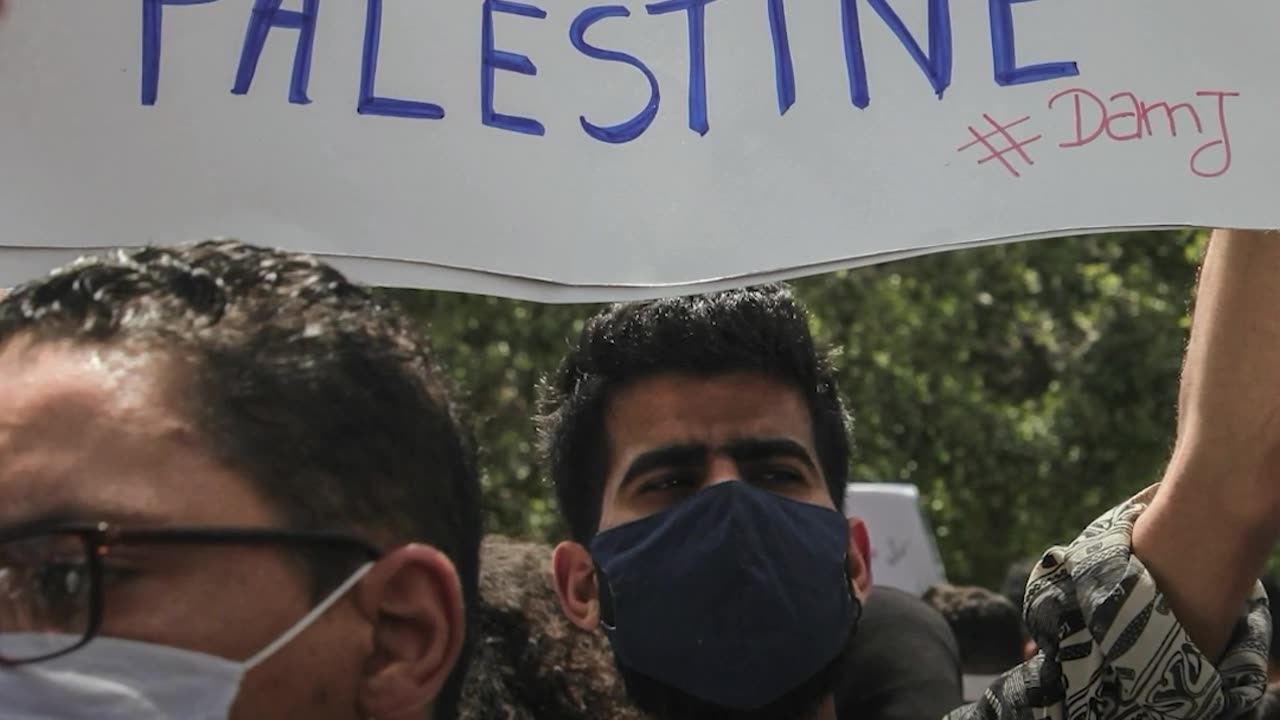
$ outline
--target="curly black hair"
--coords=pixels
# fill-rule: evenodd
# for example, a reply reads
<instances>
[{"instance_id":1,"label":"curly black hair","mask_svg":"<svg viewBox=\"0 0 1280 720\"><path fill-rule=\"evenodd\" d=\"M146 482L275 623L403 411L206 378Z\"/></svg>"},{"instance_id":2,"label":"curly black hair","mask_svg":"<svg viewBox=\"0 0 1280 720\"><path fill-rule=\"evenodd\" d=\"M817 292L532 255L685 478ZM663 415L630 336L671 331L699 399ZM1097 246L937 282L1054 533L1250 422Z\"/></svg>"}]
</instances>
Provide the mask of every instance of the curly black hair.
<instances>
[{"instance_id":1,"label":"curly black hair","mask_svg":"<svg viewBox=\"0 0 1280 720\"><path fill-rule=\"evenodd\" d=\"M194 244L124 250L81 260L0 297L0 346L18 337L26 341L108 345L161 352L183 371L182 404L209 449L230 467L242 473L291 526L302 529L344 529L368 534L381 542L419 542L432 545L450 557L458 570L468 608L476 606L481 522L480 492L474 446L450 387L424 339L392 305L313 257L226 240L211 240ZM452 717L466 663L465 652L436 708L441 717ZM334 571L312 564L317 576Z\"/></svg>"},{"instance_id":2,"label":"curly black hair","mask_svg":"<svg viewBox=\"0 0 1280 720\"><path fill-rule=\"evenodd\" d=\"M584 543L596 534L601 516L608 447L604 418L611 398L629 383L659 374L676 373L709 376L738 372L757 372L798 390L805 399L810 413L817 452L833 503L842 509L849 472L851 420L842 403L828 353L817 347L808 328L806 311L785 285L770 285L702 295L614 305L591 317L555 375L541 385L539 423L541 448L556 489L559 508L575 541Z\"/></svg>"}]
</instances>

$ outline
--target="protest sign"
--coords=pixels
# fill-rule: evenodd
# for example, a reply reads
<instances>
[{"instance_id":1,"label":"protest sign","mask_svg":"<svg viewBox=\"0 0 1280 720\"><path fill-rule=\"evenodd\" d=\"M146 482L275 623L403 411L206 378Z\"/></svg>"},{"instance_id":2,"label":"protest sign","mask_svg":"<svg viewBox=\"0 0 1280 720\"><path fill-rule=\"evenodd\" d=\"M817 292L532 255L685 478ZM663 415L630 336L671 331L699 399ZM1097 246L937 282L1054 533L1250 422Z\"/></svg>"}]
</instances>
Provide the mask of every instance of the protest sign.
<instances>
[{"instance_id":1,"label":"protest sign","mask_svg":"<svg viewBox=\"0 0 1280 720\"><path fill-rule=\"evenodd\" d=\"M7 227L0 251L0 286L90 248L177 241L220 235L323 254L362 280L388 285L425 286L554 301L635 298L792 277L943 249L1112 228L1191 225L1280 226L1280 204L1274 202L1280 154L1272 119L1280 114L1280 85L1269 73L1280 61L1280 4L1269 0L966 0L666 0L606 4L593 0L13 0L0 29L0 210Z\"/></svg>"},{"instance_id":2,"label":"protest sign","mask_svg":"<svg viewBox=\"0 0 1280 720\"><path fill-rule=\"evenodd\" d=\"M919 505L919 491L915 485L896 483L850 483L847 487L844 511L847 516L857 516L866 523L870 541L872 579L876 585L893 587L921 596L932 586L946 581L945 572L931 531Z\"/></svg>"}]
</instances>

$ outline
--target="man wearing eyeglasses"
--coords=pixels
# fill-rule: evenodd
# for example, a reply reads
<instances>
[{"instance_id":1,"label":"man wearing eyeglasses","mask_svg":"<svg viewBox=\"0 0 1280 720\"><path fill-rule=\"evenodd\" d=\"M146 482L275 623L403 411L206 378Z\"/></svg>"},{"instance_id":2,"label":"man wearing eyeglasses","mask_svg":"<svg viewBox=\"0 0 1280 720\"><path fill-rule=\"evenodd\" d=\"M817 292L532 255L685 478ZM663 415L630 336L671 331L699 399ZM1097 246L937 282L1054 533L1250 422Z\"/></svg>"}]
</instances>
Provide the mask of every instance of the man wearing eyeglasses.
<instances>
[{"instance_id":1,"label":"man wearing eyeglasses","mask_svg":"<svg viewBox=\"0 0 1280 720\"><path fill-rule=\"evenodd\" d=\"M120 252L78 263L15 290L0 301L0 719L188 720L195 719L419 720L454 717L467 651L467 609L476 600L480 521L475 461L443 378L422 340L394 309L310 257L223 240L194 245Z\"/></svg>"}]
</instances>

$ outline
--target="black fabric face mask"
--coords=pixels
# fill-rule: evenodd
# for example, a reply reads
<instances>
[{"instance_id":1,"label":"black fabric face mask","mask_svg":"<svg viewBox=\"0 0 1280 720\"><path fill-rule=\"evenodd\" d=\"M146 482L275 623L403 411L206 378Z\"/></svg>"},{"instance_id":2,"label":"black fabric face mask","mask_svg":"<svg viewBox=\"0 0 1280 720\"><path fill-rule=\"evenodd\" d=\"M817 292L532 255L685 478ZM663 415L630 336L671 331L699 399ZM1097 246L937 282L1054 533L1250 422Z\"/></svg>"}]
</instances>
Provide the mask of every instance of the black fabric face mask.
<instances>
[{"instance_id":1,"label":"black fabric face mask","mask_svg":"<svg viewBox=\"0 0 1280 720\"><path fill-rule=\"evenodd\" d=\"M847 569L848 523L837 510L796 501L737 480L705 488L667 511L601 532L589 546L600 575L603 624L620 665L695 697L726 708L747 710L767 705L823 670L843 651L862 611L852 592Z\"/></svg>"}]
</instances>

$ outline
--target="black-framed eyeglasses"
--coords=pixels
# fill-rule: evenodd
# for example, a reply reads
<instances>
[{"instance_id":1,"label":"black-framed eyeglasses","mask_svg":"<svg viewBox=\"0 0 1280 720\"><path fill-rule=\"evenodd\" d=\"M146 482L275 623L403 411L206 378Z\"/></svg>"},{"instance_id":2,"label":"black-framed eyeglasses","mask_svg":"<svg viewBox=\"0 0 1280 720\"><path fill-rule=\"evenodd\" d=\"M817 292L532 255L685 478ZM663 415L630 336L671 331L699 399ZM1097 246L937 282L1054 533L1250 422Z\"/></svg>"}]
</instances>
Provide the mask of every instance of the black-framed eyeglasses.
<instances>
[{"instance_id":1,"label":"black-framed eyeglasses","mask_svg":"<svg viewBox=\"0 0 1280 720\"><path fill-rule=\"evenodd\" d=\"M0 530L0 667L26 664L53 659L83 647L95 637L103 621L104 589L104 559L116 545L135 543L153 545L226 545L279 547L301 550L340 550L376 562L383 553L368 541L346 533L251 527L191 527L129 528L103 522L95 524L70 524Z\"/></svg>"}]
</instances>

